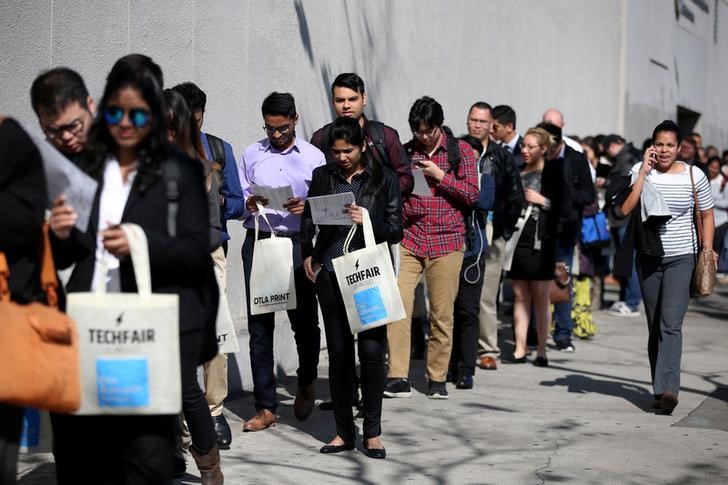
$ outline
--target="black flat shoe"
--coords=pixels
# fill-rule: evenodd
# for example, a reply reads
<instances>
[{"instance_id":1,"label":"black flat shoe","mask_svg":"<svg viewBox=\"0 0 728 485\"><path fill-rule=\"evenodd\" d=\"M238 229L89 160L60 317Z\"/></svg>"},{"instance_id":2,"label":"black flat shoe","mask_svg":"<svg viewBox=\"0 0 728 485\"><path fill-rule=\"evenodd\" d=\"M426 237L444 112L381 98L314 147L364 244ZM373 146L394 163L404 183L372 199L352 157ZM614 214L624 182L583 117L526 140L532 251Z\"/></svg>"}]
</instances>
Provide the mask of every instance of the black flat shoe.
<instances>
[{"instance_id":1,"label":"black flat shoe","mask_svg":"<svg viewBox=\"0 0 728 485\"><path fill-rule=\"evenodd\" d=\"M535 360L533 361L533 365L539 367L548 367L548 361L547 357L537 356Z\"/></svg>"},{"instance_id":2,"label":"black flat shoe","mask_svg":"<svg viewBox=\"0 0 728 485\"><path fill-rule=\"evenodd\" d=\"M218 448L221 450L226 450L230 449L231 441L232 441L231 430L227 421L223 414L213 417L214 423L214 428L217 438Z\"/></svg>"},{"instance_id":3,"label":"black flat shoe","mask_svg":"<svg viewBox=\"0 0 728 485\"><path fill-rule=\"evenodd\" d=\"M370 458L377 459L386 459L386 448L373 448L371 449L367 448L367 443L366 438L362 443L364 451L364 454Z\"/></svg>"},{"instance_id":4,"label":"black flat shoe","mask_svg":"<svg viewBox=\"0 0 728 485\"><path fill-rule=\"evenodd\" d=\"M337 453L345 451L350 451L355 449L355 442L351 441L352 442L345 442L340 445L335 445L329 444L325 445L320 448L320 453L329 454Z\"/></svg>"},{"instance_id":5,"label":"black flat shoe","mask_svg":"<svg viewBox=\"0 0 728 485\"><path fill-rule=\"evenodd\" d=\"M512 356L501 357L501 362L508 364L523 364L527 362L527 358L526 355L523 356L519 358L514 357L516 356L510 355Z\"/></svg>"}]
</instances>

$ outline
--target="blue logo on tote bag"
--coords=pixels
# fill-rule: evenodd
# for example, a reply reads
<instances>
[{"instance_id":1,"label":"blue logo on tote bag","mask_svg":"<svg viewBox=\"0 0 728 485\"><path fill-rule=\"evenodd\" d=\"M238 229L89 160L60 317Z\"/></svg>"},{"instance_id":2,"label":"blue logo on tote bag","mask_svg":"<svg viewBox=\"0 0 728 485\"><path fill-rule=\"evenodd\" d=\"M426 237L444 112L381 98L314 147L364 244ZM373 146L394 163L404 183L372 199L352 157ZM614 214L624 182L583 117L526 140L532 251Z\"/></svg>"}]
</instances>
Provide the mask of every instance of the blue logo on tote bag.
<instances>
[{"instance_id":1,"label":"blue logo on tote bag","mask_svg":"<svg viewBox=\"0 0 728 485\"><path fill-rule=\"evenodd\" d=\"M132 359L98 359L96 363L97 385L97 394L100 407L141 407L149 405L149 386L148 363L146 358L136 358Z\"/></svg>"}]
</instances>

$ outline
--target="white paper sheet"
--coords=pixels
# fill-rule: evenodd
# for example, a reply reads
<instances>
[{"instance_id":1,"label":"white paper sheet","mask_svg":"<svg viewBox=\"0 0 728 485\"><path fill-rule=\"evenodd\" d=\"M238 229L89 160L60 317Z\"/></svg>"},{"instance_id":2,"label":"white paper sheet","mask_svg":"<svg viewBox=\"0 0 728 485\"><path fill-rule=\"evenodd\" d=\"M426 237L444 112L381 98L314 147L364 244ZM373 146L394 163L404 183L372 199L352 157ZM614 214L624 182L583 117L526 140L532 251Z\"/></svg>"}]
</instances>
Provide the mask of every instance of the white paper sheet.
<instances>
[{"instance_id":1,"label":"white paper sheet","mask_svg":"<svg viewBox=\"0 0 728 485\"><path fill-rule=\"evenodd\" d=\"M433 195L422 170L418 168L413 168L412 170L414 181L414 185L413 189L412 194L420 196L431 196Z\"/></svg>"},{"instance_id":2,"label":"white paper sheet","mask_svg":"<svg viewBox=\"0 0 728 485\"><path fill-rule=\"evenodd\" d=\"M92 207L98 184L95 180L82 171L47 141L41 133L35 130L23 127L39 150L43 163L45 173L48 195L48 208L50 208L57 197L64 194L68 204L72 206L77 215L75 227L82 232L87 232Z\"/></svg>"},{"instance_id":3,"label":"white paper sheet","mask_svg":"<svg viewBox=\"0 0 728 485\"><path fill-rule=\"evenodd\" d=\"M291 185L280 187L271 187L253 184L251 184L250 189L253 195L260 196L268 200L268 204L264 207L279 211L283 211L287 210L283 206L287 203L288 199L294 197L293 191Z\"/></svg>"},{"instance_id":4,"label":"white paper sheet","mask_svg":"<svg viewBox=\"0 0 728 485\"><path fill-rule=\"evenodd\" d=\"M314 224L319 225L352 225L353 223L350 215L345 212L345 206L351 204L355 203L355 195L351 192L315 197L311 197L307 199L310 205Z\"/></svg>"}]
</instances>

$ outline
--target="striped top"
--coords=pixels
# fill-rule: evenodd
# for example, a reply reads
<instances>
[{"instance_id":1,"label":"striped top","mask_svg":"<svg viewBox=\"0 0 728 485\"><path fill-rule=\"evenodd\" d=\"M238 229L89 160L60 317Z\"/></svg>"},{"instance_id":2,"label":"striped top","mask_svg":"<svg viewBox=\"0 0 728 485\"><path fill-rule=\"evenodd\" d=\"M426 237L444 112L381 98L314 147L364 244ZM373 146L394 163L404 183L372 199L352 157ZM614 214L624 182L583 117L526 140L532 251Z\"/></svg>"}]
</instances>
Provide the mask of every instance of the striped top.
<instances>
[{"instance_id":1,"label":"striped top","mask_svg":"<svg viewBox=\"0 0 728 485\"><path fill-rule=\"evenodd\" d=\"M693 209L694 204L688 164L677 161L684 169L679 173L662 173L655 169L651 170L646 178L662 195L672 215L671 219L661 226L659 232L664 251L664 256L667 257L697 253L697 243L694 226ZM710 185L704 173L700 170L693 167L693 176L697 194L699 210L703 211L713 208L713 200ZM639 173L641 162L633 166L630 175Z\"/></svg>"}]
</instances>

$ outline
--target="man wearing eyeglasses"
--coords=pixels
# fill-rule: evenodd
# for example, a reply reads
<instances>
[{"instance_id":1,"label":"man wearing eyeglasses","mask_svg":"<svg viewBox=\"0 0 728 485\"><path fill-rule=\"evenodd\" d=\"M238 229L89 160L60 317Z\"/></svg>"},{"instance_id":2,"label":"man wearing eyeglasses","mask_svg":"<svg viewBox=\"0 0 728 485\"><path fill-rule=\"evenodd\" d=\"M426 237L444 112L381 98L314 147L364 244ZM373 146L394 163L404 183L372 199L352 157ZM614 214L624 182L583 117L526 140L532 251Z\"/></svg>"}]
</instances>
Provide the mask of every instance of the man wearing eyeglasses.
<instances>
[{"instance_id":1,"label":"man wearing eyeglasses","mask_svg":"<svg viewBox=\"0 0 728 485\"><path fill-rule=\"evenodd\" d=\"M251 189L252 184L272 187L291 186L293 195L284 206L285 210L264 209L271 227L262 222L259 238L270 237L271 230L279 236L290 238L292 242L295 285L297 308L287 312L295 337L299 361L298 376L298 388L294 402L294 413L297 419L305 420L312 411L315 399L314 390L320 347L320 332L315 288L304 273L299 235L301 218L313 170L326 163L324 154L314 146L295 135L298 118L294 99L291 94L273 92L262 103L263 129L267 137L247 147L242 155L238 168L245 201L244 226L248 230L242 249L246 294L250 294L250 279L254 246L254 216L257 211L257 204L267 205L268 201L254 194ZM244 431L258 431L268 428L276 422L276 384L273 353L274 313L251 315L248 304L248 324L256 415L244 424Z\"/></svg>"},{"instance_id":2,"label":"man wearing eyeglasses","mask_svg":"<svg viewBox=\"0 0 728 485\"><path fill-rule=\"evenodd\" d=\"M65 67L59 67L47 71L38 76L33 83L31 89L31 103L38 117L39 123L49 142L70 159L77 159L85 147L87 137L96 109L94 101L90 96L82 78L77 72Z\"/></svg>"}]
</instances>

